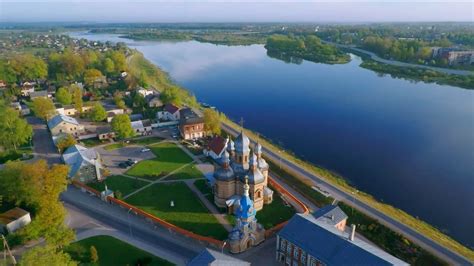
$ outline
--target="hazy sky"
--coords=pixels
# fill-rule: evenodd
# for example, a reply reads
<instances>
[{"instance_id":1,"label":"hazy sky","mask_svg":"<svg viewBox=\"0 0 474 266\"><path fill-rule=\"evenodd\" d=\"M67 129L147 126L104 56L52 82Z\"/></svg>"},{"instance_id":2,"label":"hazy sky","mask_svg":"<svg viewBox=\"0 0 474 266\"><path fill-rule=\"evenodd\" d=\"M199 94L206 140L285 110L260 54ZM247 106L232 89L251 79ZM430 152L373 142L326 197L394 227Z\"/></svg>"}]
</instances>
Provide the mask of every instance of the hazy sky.
<instances>
[{"instance_id":1,"label":"hazy sky","mask_svg":"<svg viewBox=\"0 0 474 266\"><path fill-rule=\"evenodd\" d=\"M343 22L406 21L474 21L474 1L465 0L457 1L411 1L405 0L393 1L360 1L356 0L334 1L271 1L267 0L259 1L198 1L194 0L182 1L158 1L154 0L136 1L117 0L81 1L76 0L62 1L55 0L45 1L0 0L0 22L49 22L60 21L75 22L79 21L96 22L272 22L276 21L285 22Z\"/></svg>"}]
</instances>

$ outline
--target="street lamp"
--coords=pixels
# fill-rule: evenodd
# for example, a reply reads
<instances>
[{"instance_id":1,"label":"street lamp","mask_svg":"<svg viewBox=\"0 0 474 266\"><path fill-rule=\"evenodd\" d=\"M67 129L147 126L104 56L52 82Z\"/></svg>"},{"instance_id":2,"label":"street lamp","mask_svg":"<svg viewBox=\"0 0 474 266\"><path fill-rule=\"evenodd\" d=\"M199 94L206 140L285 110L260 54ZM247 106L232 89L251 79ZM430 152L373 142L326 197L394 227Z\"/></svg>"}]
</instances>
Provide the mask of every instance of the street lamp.
<instances>
[{"instance_id":1,"label":"street lamp","mask_svg":"<svg viewBox=\"0 0 474 266\"><path fill-rule=\"evenodd\" d=\"M130 207L127 213L127 215L129 223L129 230L131 238L133 238L132 230L131 226L130 211L133 209L131 208Z\"/></svg>"}]
</instances>

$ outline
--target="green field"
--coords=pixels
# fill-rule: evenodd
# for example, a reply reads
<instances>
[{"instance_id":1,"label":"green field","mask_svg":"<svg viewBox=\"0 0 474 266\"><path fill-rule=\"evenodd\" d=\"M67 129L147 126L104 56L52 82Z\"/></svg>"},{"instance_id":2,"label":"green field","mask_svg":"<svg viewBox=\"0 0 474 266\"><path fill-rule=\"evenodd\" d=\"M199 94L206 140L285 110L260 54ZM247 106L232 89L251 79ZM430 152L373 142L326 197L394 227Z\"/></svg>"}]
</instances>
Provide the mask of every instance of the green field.
<instances>
[{"instance_id":1,"label":"green field","mask_svg":"<svg viewBox=\"0 0 474 266\"><path fill-rule=\"evenodd\" d=\"M138 163L126 172L129 175L134 176L141 177L154 180L171 172L186 164L191 163L192 159L174 143L166 142L155 144L149 147L155 155L157 157L152 159L142 161Z\"/></svg>"},{"instance_id":2,"label":"green field","mask_svg":"<svg viewBox=\"0 0 474 266\"><path fill-rule=\"evenodd\" d=\"M107 145L103 147L105 151L106 150L112 150L121 148L125 147L125 144L121 143L123 142L118 142L116 143L112 143L114 144Z\"/></svg>"},{"instance_id":3,"label":"green field","mask_svg":"<svg viewBox=\"0 0 474 266\"><path fill-rule=\"evenodd\" d=\"M144 145L144 146L156 143L162 141L163 139L159 137L144 137L146 138L141 138L131 139L129 142L129 144L140 145Z\"/></svg>"},{"instance_id":4,"label":"green field","mask_svg":"<svg viewBox=\"0 0 474 266\"><path fill-rule=\"evenodd\" d=\"M156 184L126 199L127 202L147 212L165 220L175 225L203 236L209 236L221 240L226 239L228 234L224 228L217 220L206 208L184 182L174 182L172 183L166 183ZM174 207L169 206L171 201L174 201Z\"/></svg>"},{"instance_id":5,"label":"green field","mask_svg":"<svg viewBox=\"0 0 474 266\"><path fill-rule=\"evenodd\" d=\"M189 179L204 178L204 177L201 171L197 168L195 164L191 164L181 169L165 179L166 180L182 180Z\"/></svg>"},{"instance_id":6,"label":"green field","mask_svg":"<svg viewBox=\"0 0 474 266\"><path fill-rule=\"evenodd\" d=\"M93 182L86 184L89 186L99 191L103 191L105 188L105 183L109 188L115 192L119 191L124 196L148 184L148 182L119 175L120 176L111 176L107 177L107 179L102 182Z\"/></svg>"},{"instance_id":7,"label":"green field","mask_svg":"<svg viewBox=\"0 0 474 266\"><path fill-rule=\"evenodd\" d=\"M110 236L94 236L71 244L65 248L65 251L70 254L72 258L80 263L80 265L102 265L107 266L112 265L116 266L135 265L175 265L163 259L162 259L122 241ZM94 264L90 262L90 246L94 246L98 252L99 262Z\"/></svg>"},{"instance_id":8,"label":"green field","mask_svg":"<svg viewBox=\"0 0 474 266\"><path fill-rule=\"evenodd\" d=\"M295 209L291 205L289 206L285 205L284 201L276 191L274 191L272 203L268 205L264 205L262 210L258 211L256 216L258 223L262 224L266 230L288 220L295 214Z\"/></svg>"}]
</instances>

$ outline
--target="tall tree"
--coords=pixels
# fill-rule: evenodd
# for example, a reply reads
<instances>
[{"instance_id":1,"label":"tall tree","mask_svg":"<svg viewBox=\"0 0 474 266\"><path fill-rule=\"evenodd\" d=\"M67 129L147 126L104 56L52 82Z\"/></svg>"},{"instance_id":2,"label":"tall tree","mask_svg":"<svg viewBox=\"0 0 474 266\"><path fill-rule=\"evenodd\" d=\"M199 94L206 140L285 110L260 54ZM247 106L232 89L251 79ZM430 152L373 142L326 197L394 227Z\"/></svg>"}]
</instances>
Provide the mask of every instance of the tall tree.
<instances>
[{"instance_id":1,"label":"tall tree","mask_svg":"<svg viewBox=\"0 0 474 266\"><path fill-rule=\"evenodd\" d=\"M42 59L35 56L31 54L20 54L13 57L10 62L12 68L17 76L17 80L32 80L46 77L48 69L46 63Z\"/></svg>"},{"instance_id":2,"label":"tall tree","mask_svg":"<svg viewBox=\"0 0 474 266\"><path fill-rule=\"evenodd\" d=\"M125 109L126 108L125 101L124 101L121 93L117 92L115 93L114 94L114 102L117 107L121 109Z\"/></svg>"},{"instance_id":3,"label":"tall tree","mask_svg":"<svg viewBox=\"0 0 474 266\"><path fill-rule=\"evenodd\" d=\"M27 123L25 119L21 118L18 112L12 108L6 106L0 101L0 145L6 149L12 149L16 151L19 146L27 142L31 139L33 131L31 126Z\"/></svg>"},{"instance_id":4,"label":"tall tree","mask_svg":"<svg viewBox=\"0 0 474 266\"><path fill-rule=\"evenodd\" d=\"M71 104L72 102L72 96L68 89L62 87L58 89L55 95L56 100L62 104L67 105Z\"/></svg>"},{"instance_id":5,"label":"tall tree","mask_svg":"<svg viewBox=\"0 0 474 266\"><path fill-rule=\"evenodd\" d=\"M107 116L107 113L104 107L98 102L96 103L95 103L94 107L90 115L90 118L94 121L99 122L105 120Z\"/></svg>"},{"instance_id":6,"label":"tall tree","mask_svg":"<svg viewBox=\"0 0 474 266\"><path fill-rule=\"evenodd\" d=\"M83 106L83 102L82 97L83 96L82 91L78 86L74 87L73 96L74 106L77 112L80 114L82 113Z\"/></svg>"},{"instance_id":7,"label":"tall tree","mask_svg":"<svg viewBox=\"0 0 474 266\"><path fill-rule=\"evenodd\" d=\"M91 246L90 249L90 262L93 263L97 263L99 260L98 252L96 248L94 247L96 246Z\"/></svg>"},{"instance_id":8,"label":"tall tree","mask_svg":"<svg viewBox=\"0 0 474 266\"><path fill-rule=\"evenodd\" d=\"M120 114L113 117L111 125L113 130L117 135L118 137L122 139L126 138L131 137L134 135L134 131L131 125L130 117L126 114Z\"/></svg>"},{"instance_id":9,"label":"tall tree","mask_svg":"<svg viewBox=\"0 0 474 266\"><path fill-rule=\"evenodd\" d=\"M70 134L66 134L65 136L58 140L56 145L59 150L61 153L65 151L67 148L76 144L77 144L77 142L75 138Z\"/></svg>"},{"instance_id":10,"label":"tall tree","mask_svg":"<svg viewBox=\"0 0 474 266\"><path fill-rule=\"evenodd\" d=\"M87 86L92 86L97 79L102 77L103 75L100 70L94 69L87 69L84 74L84 81Z\"/></svg>"},{"instance_id":11,"label":"tall tree","mask_svg":"<svg viewBox=\"0 0 474 266\"><path fill-rule=\"evenodd\" d=\"M45 265L56 266L75 266L79 264L72 260L70 256L62 251L58 251L54 246L47 245L45 246L37 246L27 251L23 254L21 259L19 263L20 266L41 266Z\"/></svg>"},{"instance_id":12,"label":"tall tree","mask_svg":"<svg viewBox=\"0 0 474 266\"><path fill-rule=\"evenodd\" d=\"M204 117L205 131L212 134L219 135L221 132L221 124L220 117L219 113L209 108L204 110Z\"/></svg>"},{"instance_id":13,"label":"tall tree","mask_svg":"<svg viewBox=\"0 0 474 266\"><path fill-rule=\"evenodd\" d=\"M109 75L114 73L115 71L115 65L111 58L105 58L104 62L103 63L103 69L105 73L109 74Z\"/></svg>"},{"instance_id":14,"label":"tall tree","mask_svg":"<svg viewBox=\"0 0 474 266\"><path fill-rule=\"evenodd\" d=\"M35 115L40 118L44 120L48 120L49 119L54 115L55 111L55 107L53 102L48 98L44 98L40 97L42 98L36 98L33 100L32 109Z\"/></svg>"}]
</instances>

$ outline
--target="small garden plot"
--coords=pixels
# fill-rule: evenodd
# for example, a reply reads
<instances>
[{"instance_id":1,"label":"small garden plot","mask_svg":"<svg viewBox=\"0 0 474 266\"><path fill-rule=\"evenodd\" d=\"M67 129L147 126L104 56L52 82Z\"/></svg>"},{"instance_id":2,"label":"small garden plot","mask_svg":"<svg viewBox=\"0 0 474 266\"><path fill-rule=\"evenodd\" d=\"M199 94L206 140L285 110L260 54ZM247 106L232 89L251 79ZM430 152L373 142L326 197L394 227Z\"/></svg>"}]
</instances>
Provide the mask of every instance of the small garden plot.
<instances>
[{"instance_id":1,"label":"small garden plot","mask_svg":"<svg viewBox=\"0 0 474 266\"><path fill-rule=\"evenodd\" d=\"M86 184L89 186L99 191L105 191L105 184L111 190L115 192L117 198L122 198L118 195L120 194L123 196L127 195L136 190L148 184L148 182L123 176L117 175L119 176L110 176L105 180L101 182L93 182Z\"/></svg>"},{"instance_id":2,"label":"small garden plot","mask_svg":"<svg viewBox=\"0 0 474 266\"><path fill-rule=\"evenodd\" d=\"M174 265L174 264L135 247L129 244L110 236L96 236L87 238L71 244L64 249L72 258L80 263L80 265L113 265L122 266L129 265ZM91 245L96 248L98 256L98 260L95 264L91 262Z\"/></svg>"},{"instance_id":3,"label":"small garden plot","mask_svg":"<svg viewBox=\"0 0 474 266\"><path fill-rule=\"evenodd\" d=\"M141 209L166 221L182 228L203 236L207 236L222 240L227 238L228 233L225 229L211 213L207 209L185 183L181 182L175 182L171 183L161 183L153 185L126 199L127 202ZM174 206L170 205L173 200Z\"/></svg>"}]
</instances>

